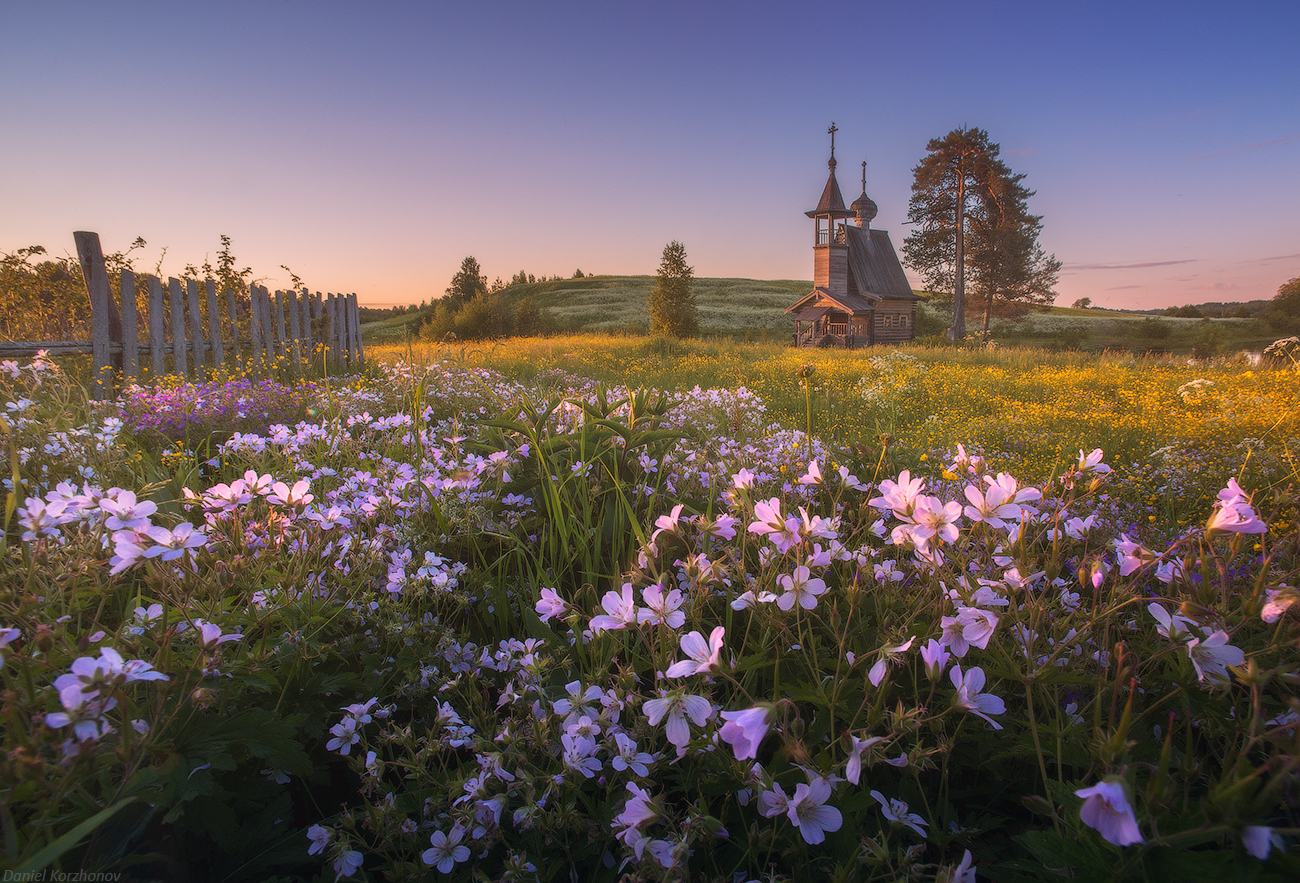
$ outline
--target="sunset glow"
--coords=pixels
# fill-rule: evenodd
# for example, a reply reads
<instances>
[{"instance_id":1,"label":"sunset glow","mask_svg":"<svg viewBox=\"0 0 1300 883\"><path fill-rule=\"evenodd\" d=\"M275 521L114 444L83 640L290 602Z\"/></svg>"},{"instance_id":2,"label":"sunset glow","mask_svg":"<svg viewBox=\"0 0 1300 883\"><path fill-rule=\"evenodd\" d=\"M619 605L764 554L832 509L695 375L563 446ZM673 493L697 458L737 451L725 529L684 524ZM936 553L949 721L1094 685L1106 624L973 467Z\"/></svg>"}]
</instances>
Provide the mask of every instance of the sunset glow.
<instances>
[{"instance_id":1,"label":"sunset glow","mask_svg":"<svg viewBox=\"0 0 1300 883\"><path fill-rule=\"evenodd\" d=\"M440 296L465 255L475 255L488 275L653 274L665 242L682 241L698 276L811 279L809 210L826 182L827 126L834 120L845 199L859 195L858 164L867 159L867 191L880 207L874 225L902 246L912 174L928 140L963 125L983 127L1036 194L1029 207L1045 219L1041 244L1063 261L1058 302L1129 308L1269 298L1300 269L1300 97L1294 70L1295 3L1263 2L1232 8L1195 0L1180 4L838 4L824 9L769 3L446 3L6 4L0 67L8 120L0 148L0 252L40 244L56 254L72 250L73 230L96 230L108 251L147 239L139 269L173 274L216 254L219 234L231 235L236 256L270 287L287 284L286 263L313 289L357 292L363 304L413 303Z\"/></svg>"}]
</instances>

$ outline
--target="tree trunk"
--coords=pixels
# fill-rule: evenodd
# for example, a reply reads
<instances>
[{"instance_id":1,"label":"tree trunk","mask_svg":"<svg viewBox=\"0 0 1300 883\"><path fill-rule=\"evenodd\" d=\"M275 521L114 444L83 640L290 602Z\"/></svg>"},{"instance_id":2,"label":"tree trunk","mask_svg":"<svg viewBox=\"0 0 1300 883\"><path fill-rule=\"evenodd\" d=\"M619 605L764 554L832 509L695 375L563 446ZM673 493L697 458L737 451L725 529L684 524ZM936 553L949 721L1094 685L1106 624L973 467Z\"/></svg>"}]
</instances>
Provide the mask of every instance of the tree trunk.
<instances>
[{"instance_id":1,"label":"tree trunk","mask_svg":"<svg viewBox=\"0 0 1300 883\"><path fill-rule=\"evenodd\" d=\"M983 321L982 344L988 344L991 310L991 308L994 297L994 293L990 290L987 295Z\"/></svg>"},{"instance_id":2,"label":"tree trunk","mask_svg":"<svg viewBox=\"0 0 1300 883\"><path fill-rule=\"evenodd\" d=\"M965 337L965 319L964 238L966 183L966 156L963 154L958 156L955 237L955 266L954 305L952 335L954 344Z\"/></svg>"}]
</instances>

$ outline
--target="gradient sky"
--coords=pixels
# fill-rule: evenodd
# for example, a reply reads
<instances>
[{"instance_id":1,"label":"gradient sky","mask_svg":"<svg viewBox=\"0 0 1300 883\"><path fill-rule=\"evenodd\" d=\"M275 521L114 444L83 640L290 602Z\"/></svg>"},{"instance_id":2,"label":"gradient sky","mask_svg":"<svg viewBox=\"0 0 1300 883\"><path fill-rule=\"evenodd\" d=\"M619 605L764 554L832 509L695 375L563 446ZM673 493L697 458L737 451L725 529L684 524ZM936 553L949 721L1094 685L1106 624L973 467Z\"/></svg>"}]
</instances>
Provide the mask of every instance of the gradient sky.
<instances>
[{"instance_id":1,"label":"gradient sky","mask_svg":"<svg viewBox=\"0 0 1300 883\"><path fill-rule=\"evenodd\" d=\"M912 173L929 140L962 125L984 128L1036 194L1029 206L1044 218L1043 247L1064 262L1057 300L1130 308L1269 298L1300 269L1300 73L1295 62L1300 2L870 2L829 3L597 2L79 2L0 0L0 252L38 243L57 253L72 251L73 230L97 230L108 252L142 235L149 244L136 266L171 273L216 254L220 233L232 236L235 255L271 288L287 282L286 263L314 290L358 292L363 303L410 303L440 296L466 255L476 255L487 275L653 274L667 241L682 240L698 276L810 279L812 209L825 181L829 122L837 123L836 153L846 202L860 193L860 161L868 159L868 192L881 208L874 223L902 246Z\"/></svg>"}]
</instances>

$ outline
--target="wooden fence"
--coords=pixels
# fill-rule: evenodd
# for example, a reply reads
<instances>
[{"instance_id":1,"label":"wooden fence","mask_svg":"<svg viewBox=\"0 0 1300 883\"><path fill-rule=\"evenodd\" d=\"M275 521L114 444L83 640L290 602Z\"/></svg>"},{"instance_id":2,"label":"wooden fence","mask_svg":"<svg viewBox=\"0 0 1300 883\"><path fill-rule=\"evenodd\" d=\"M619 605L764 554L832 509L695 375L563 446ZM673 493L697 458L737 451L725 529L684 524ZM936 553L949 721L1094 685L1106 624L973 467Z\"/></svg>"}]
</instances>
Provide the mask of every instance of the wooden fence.
<instances>
[{"instance_id":1,"label":"wooden fence","mask_svg":"<svg viewBox=\"0 0 1300 883\"><path fill-rule=\"evenodd\" d=\"M143 357L147 357L151 377L160 377L169 372L188 378L200 378L222 366L232 365L247 373L263 374L277 367L300 373L307 367L334 370L362 365L364 357L360 334L357 296L288 291L271 291L254 283L245 302L229 289L218 295L214 281L168 278L165 288L161 279L147 274L140 280L148 291L146 339L141 341L136 274L124 269L120 274L120 308L113 296L97 232L75 232L74 237L90 303L92 341L56 341L0 342L0 357L33 356L39 349L55 354L91 353L93 361L96 399L112 398L119 376L129 382L138 381Z\"/></svg>"}]
</instances>

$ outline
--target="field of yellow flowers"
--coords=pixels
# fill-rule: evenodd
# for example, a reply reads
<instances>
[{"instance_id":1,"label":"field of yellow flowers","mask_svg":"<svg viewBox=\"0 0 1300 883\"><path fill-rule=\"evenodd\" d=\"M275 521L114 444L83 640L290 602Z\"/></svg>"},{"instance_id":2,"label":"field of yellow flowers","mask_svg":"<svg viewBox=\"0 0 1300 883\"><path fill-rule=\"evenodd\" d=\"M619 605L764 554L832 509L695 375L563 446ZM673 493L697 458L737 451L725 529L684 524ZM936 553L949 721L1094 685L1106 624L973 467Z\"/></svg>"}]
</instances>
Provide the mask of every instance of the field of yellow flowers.
<instances>
[{"instance_id":1,"label":"field of yellow flowers","mask_svg":"<svg viewBox=\"0 0 1300 883\"><path fill-rule=\"evenodd\" d=\"M768 418L788 428L806 429L843 447L878 448L883 437L918 459L952 451L958 443L976 447L997 466L1037 480L1058 472L1080 452L1099 448L1142 481L1154 514L1181 522L1203 513L1167 513L1161 503L1168 497L1199 498L1206 508L1227 477L1248 478L1254 487L1270 487L1294 481L1300 452L1300 386L1295 370L1265 370L1236 358L1196 364L1164 357L1051 352L1037 349L967 350L923 348L843 350L799 350L775 344L655 339L586 335L488 344L372 348L371 357L429 363L444 360L479 364L531 381L553 372L576 374L630 387L649 386L678 391L702 388L746 388L766 402Z\"/></svg>"}]
</instances>

